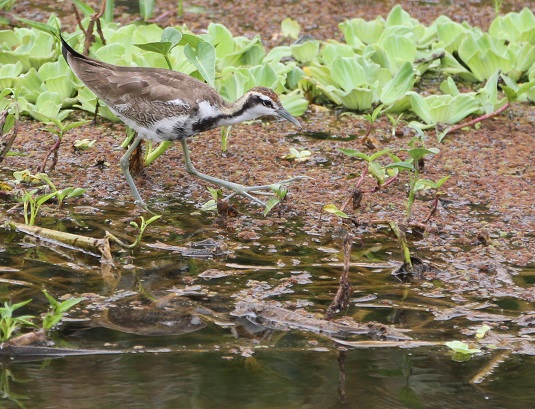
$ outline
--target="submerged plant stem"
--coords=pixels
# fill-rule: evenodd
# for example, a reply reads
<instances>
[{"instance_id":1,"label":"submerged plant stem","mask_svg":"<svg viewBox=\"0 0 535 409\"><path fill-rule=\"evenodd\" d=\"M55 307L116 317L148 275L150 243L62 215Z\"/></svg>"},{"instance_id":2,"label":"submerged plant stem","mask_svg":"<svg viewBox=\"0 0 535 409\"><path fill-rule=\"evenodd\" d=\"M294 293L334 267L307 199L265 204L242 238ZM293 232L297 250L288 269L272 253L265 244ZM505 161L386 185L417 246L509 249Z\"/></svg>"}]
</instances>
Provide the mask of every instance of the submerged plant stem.
<instances>
[{"instance_id":1,"label":"submerged plant stem","mask_svg":"<svg viewBox=\"0 0 535 409\"><path fill-rule=\"evenodd\" d=\"M354 238L353 234L347 231L345 235L343 243L344 257L344 265L340 280L339 288L332 303L327 310L325 317L326 320L331 320L335 314L348 307L352 288L348 279L351 257L351 250Z\"/></svg>"},{"instance_id":2,"label":"submerged plant stem","mask_svg":"<svg viewBox=\"0 0 535 409\"><path fill-rule=\"evenodd\" d=\"M406 237L405 232L401 230L397 222L395 221L390 221L388 224L398 239L401 248L404 261L406 268L412 270L412 264L410 252L408 246Z\"/></svg>"}]
</instances>

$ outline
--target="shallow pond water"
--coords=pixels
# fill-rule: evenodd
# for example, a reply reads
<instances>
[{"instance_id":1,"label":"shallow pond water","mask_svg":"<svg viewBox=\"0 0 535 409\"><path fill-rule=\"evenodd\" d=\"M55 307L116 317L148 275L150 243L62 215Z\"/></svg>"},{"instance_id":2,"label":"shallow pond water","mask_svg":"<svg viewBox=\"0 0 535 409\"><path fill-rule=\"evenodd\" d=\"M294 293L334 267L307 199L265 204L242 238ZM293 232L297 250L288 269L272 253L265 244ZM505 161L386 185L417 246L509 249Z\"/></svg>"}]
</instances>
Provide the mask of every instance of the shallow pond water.
<instances>
[{"instance_id":1,"label":"shallow pond water","mask_svg":"<svg viewBox=\"0 0 535 409\"><path fill-rule=\"evenodd\" d=\"M219 352L152 354L140 354L113 356L72 357L43 362L14 363L2 366L3 378L8 374L18 380L9 382L9 393L31 408L58 408L62 407L93 408L333 408L341 407L360 408L523 408L532 407L534 397L532 389L533 359L513 359L501 372L500 380L483 389L470 386L465 382L482 363L479 359L461 366L437 351L377 349L348 351L344 357L333 351L325 352L307 351L281 347L258 351L253 358L229 359ZM16 403L3 400L2 408L17 408Z\"/></svg>"},{"instance_id":2,"label":"shallow pond water","mask_svg":"<svg viewBox=\"0 0 535 409\"><path fill-rule=\"evenodd\" d=\"M81 308L76 307L55 337L55 347L100 351L87 356L47 357L5 357L1 362L0 407L57 408L61 407L138 408L152 407L217 408L234 407L257 408L324 408L329 407L380 408L461 407L484 408L528 408L535 402L535 396L530 392L535 371L534 357L506 354L495 370L484 374L481 385L469 382L503 352L491 350L466 362L454 362L447 347L382 348L379 343L363 348L343 347L317 331L250 327L231 314L237 302L246 298L279 303L290 310L303 309L321 318L335 295L344 258L334 228L305 228L298 218L272 219L260 224L250 222L256 215L253 207L229 228L218 225L215 215L201 213L189 203L170 204L153 203L164 217L148 228L141 247L133 251L114 251L115 268L101 264L97 257L2 229L0 235L2 241L0 294L2 299L35 300L23 312L38 315L48 308L41 287L58 297L68 294L88 297ZM376 322L399 329L409 329L410 338L440 343L463 338L462 331L482 325L465 315L439 321L435 311L447 312L459 305L452 301L452 291L435 298L431 291L449 284L427 279L404 283L392 274L400 258L395 239L377 232L354 242L349 279L353 287L351 307L341 314L358 322ZM100 238L106 230L132 236L127 224L137 209L110 202L97 209L70 207L56 214L54 204L45 209L39 225ZM482 308L486 314L515 317L530 307L522 300L504 297ZM225 253L209 257L185 257L181 252L207 240L217 241ZM530 287L534 272L527 268L514 278L517 286ZM425 253L420 255L441 264L440 254ZM20 218L20 211L9 211L10 218ZM465 293L466 301L479 301Z\"/></svg>"}]
</instances>

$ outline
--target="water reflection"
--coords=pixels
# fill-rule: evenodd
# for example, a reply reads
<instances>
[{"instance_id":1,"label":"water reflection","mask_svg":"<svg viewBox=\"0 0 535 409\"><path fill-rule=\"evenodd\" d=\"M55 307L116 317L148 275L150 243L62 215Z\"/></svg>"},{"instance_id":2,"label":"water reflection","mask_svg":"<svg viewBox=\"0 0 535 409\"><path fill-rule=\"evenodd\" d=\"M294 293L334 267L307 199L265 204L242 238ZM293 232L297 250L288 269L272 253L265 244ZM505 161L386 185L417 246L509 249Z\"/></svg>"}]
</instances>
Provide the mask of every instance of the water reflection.
<instances>
[{"instance_id":1,"label":"water reflection","mask_svg":"<svg viewBox=\"0 0 535 409\"><path fill-rule=\"evenodd\" d=\"M521 408L534 407L535 397L532 391L533 358L519 358L515 360L515 371L507 370L502 378L483 389L466 384L476 363L460 366L436 351L378 350L349 350L341 356L335 351L330 352L274 350L258 350L251 359L223 355L217 352L191 353L135 354L116 356L72 357L54 360L45 363L35 362L3 364L1 376L5 400L0 402L2 408L15 408L23 404L32 408L208 408L431 408Z\"/></svg>"}]
</instances>

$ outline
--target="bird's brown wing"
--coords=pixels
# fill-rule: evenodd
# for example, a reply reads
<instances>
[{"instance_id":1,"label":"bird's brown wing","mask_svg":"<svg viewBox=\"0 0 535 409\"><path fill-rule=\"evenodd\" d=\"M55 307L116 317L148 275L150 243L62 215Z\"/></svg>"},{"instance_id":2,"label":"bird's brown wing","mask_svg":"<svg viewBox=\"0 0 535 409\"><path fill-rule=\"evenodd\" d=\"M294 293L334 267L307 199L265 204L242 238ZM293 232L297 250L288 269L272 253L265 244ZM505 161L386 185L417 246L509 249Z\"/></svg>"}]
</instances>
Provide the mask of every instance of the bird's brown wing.
<instances>
[{"instance_id":1,"label":"bird's brown wing","mask_svg":"<svg viewBox=\"0 0 535 409\"><path fill-rule=\"evenodd\" d=\"M68 61L77 77L97 95L109 105L114 106L131 103L136 100L142 100L146 102L155 102L182 101L184 106L196 107L199 101L207 100L216 105L224 105L225 103L218 93L211 86L185 74L169 70L156 68L116 66L85 57L81 58L70 55Z\"/></svg>"}]
</instances>

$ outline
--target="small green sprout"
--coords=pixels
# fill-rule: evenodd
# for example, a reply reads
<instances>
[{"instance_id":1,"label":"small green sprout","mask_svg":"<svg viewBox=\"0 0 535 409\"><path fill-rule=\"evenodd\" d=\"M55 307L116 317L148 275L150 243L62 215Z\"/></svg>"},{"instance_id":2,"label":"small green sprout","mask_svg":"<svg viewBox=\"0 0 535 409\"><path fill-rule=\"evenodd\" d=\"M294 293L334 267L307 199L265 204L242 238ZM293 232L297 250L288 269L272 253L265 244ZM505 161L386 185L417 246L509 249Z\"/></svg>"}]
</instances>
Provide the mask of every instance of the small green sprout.
<instances>
[{"instance_id":1,"label":"small green sprout","mask_svg":"<svg viewBox=\"0 0 535 409\"><path fill-rule=\"evenodd\" d=\"M29 192L25 192L21 199L23 203L23 207L24 213L25 224L32 226L35 224L35 220L39 211L40 207L47 201L56 196L56 192L54 192L38 196L35 196L37 189L36 189Z\"/></svg>"},{"instance_id":2,"label":"small green sprout","mask_svg":"<svg viewBox=\"0 0 535 409\"><path fill-rule=\"evenodd\" d=\"M408 244L405 232L400 228L399 224L395 221L391 221L388 223L392 231L396 236L401 249L404 261L403 266L406 271L410 273L414 273L410 250Z\"/></svg>"},{"instance_id":3,"label":"small green sprout","mask_svg":"<svg viewBox=\"0 0 535 409\"><path fill-rule=\"evenodd\" d=\"M140 224L134 221L130 222L130 225L139 230L138 234L135 240L132 244L127 244L122 241L112 234L106 231L106 237L112 240L120 246L127 249L133 249L139 245L143 236L144 232L149 225L160 218L161 218L161 215L155 215L147 220L142 216L140 216Z\"/></svg>"},{"instance_id":4,"label":"small green sprout","mask_svg":"<svg viewBox=\"0 0 535 409\"><path fill-rule=\"evenodd\" d=\"M500 15L500 13L503 3L504 0L493 0L495 15L498 16Z\"/></svg>"},{"instance_id":5,"label":"small green sprout","mask_svg":"<svg viewBox=\"0 0 535 409\"><path fill-rule=\"evenodd\" d=\"M26 170L12 172L17 184L18 183L38 184L43 181L41 177L39 177L40 174L35 175L31 174L29 170L25 169Z\"/></svg>"},{"instance_id":6,"label":"small green sprout","mask_svg":"<svg viewBox=\"0 0 535 409\"><path fill-rule=\"evenodd\" d=\"M205 203L201 206L201 210L206 211L216 211L217 209L217 203L223 196L222 190L220 189L216 189L209 187L207 187L207 188L209 192L212 197L212 199Z\"/></svg>"},{"instance_id":7,"label":"small green sprout","mask_svg":"<svg viewBox=\"0 0 535 409\"><path fill-rule=\"evenodd\" d=\"M391 136L394 137L395 137L398 125L400 121L403 116L403 113L395 117L393 115L387 114L386 115L388 119L392 126L391 131Z\"/></svg>"},{"instance_id":8,"label":"small green sprout","mask_svg":"<svg viewBox=\"0 0 535 409\"><path fill-rule=\"evenodd\" d=\"M53 190L58 201L59 207L61 208L63 204L63 200L80 196L86 192L86 189L75 187L69 187L62 190L57 190L57 189L50 179L46 173L40 173L35 176L46 182L49 187Z\"/></svg>"},{"instance_id":9,"label":"small green sprout","mask_svg":"<svg viewBox=\"0 0 535 409\"><path fill-rule=\"evenodd\" d=\"M156 0L139 0L139 5L140 13L144 21L146 21L152 17L154 11L155 1Z\"/></svg>"},{"instance_id":10,"label":"small green sprout","mask_svg":"<svg viewBox=\"0 0 535 409\"><path fill-rule=\"evenodd\" d=\"M27 170L13 172L13 175L17 183L23 183L38 184L44 181L52 191L52 192L37 196L36 195L39 189L34 189L30 191L26 191L21 198L23 205L25 224L33 226L40 208L45 202L55 197L58 201L59 206L61 207L65 199L73 198L81 195L85 193L86 189L73 187L69 187L62 190L58 190L47 175L43 173L32 174Z\"/></svg>"},{"instance_id":11,"label":"small green sprout","mask_svg":"<svg viewBox=\"0 0 535 409\"><path fill-rule=\"evenodd\" d=\"M221 149L223 153L227 152L228 148L228 144L227 144L230 134L232 126L225 126L221 128Z\"/></svg>"},{"instance_id":12,"label":"small green sprout","mask_svg":"<svg viewBox=\"0 0 535 409\"><path fill-rule=\"evenodd\" d=\"M357 157L363 160L367 163L367 167L365 170L365 174L369 173L376 181L378 189L393 182L398 176L399 170L394 164L401 162L401 159L386 149L379 151L369 156L357 150L343 148L339 148L340 151L345 154L352 157ZM377 159L383 156L388 156L393 163L383 166Z\"/></svg>"},{"instance_id":13,"label":"small green sprout","mask_svg":"<svg viewBox=\"0 0 535 409\"><path fill-rule=\"evenodd\" d=\"M2 10L9 11L14 5L16 1L17 0L1 0L0 3L0 10Z\"/></svg>"},{"instance_id":14,"label":"small green sprout","mask_svg":"<svg viewBox=\"0 0 535 409\"><path fill-rule=\"evenodd\" d=\"M84 297L71 298L64 301L60 302L56 300L45 290L43 290L43 293L49 302L50 303L51 311L47 312L42 321L42 326L45 331L49 331L59 323L63 318L66 312L74 306L85 299Z\"/></svg>"},{"instance_id":15,"label":"small green sprout","mask_svg":"<svg viewBox=\"0 0 535 409\"><path fill-rule=\"evenodd\" d=\"M341 218L349 218L349 216L345 213L340 210L339 210L337 206L333 204L327 204L323 206L322 211L323 212L329 213L332 214Z\"/></svg>"},{"instance_id":16,"label":"small green sprout","mask_svg":"<svg viewBox=\"0 0 535 409\"><path fill-rule=\"evenodd\" d=\"M413 203L414 203L416 191L424 188L427 181L422 181L419 177L420 170L419 169L419 164L427 155L436 154L440 151L436 148L425 148L419 147L408 150L407 152L410 158L404 161L395 162L386 166L387 169L394 168L400 170L407 170L410 172L409 187L409 193L406 208L406 220L408 221L411 215ZM440 182L440 186L447 180L447 176L436 183ZM418 181L421 183L417 186Z\"/></svg>"},{"instance_id":17,"label":"small green sprout","mask_svg":"<svg viewBox=\"0 0 535 409\"><path fill-rule=\"evenodd\" d=\"M431 180L425 179L421 179L417 180L414 186L415 191L430 189L433 189L438 192L440 188L451 176L452 175L449 175L442 178L435 182Z\"/></svg>"},{"instance_id":18,"label":"small green sprout","mask_svg":"<svg viewBox=\"0 0 535 409\"><path fill-rule=\"evenodd\" d=\"M284 186L280 184L275 184L270 186L276 196L269 199L266 204L263 214L265 216L277 205L285 200L288 192L288 189Z\"/></svg>"},{"instance_id":19,"label":"small green sprout","mask_svg":"<svg viewBox=\"0 0 535 409\"><path fill-rule=\"evenodd\" d=\"M44 173L48 158L53 154L51 169L54 169L57 162L57 156L60 144L65 133L75 128L85 125L89 121L76 121L65 124L63 122L72 111L68 109L62 109L62 102L60 94L56 92L45 91L38 96L35 104L28 104L27 111L32 117L47 125L52 125L56 126L45 128L45 131L52 133L54 135L55 143L46 155L40 168Z\"/></svg>"},{"instance_id":20,"label":"small green sprout","mask_svg":"<svg viewBox=\"0 0 535 409\"><path fill-rule=\"evenodd\" d=\"M370 130L371 132L371 128L382 112L382 110L385 104L381 104L375 108L371 114L365 113L367 114L363 114L363 118L366 119L370 126ZM368 131L366 137L369 133L369 131Z\"/></svg>"},{"instance_id":21,"label":"small green sprout","mask_svg":"<svg viewBox=\"0 0 535 409\"><path fill-rule=\"evenodd\" d=\"M35 326L30 320L35 317L28 315L24 315L16 317L13 316L14 311L22 307L33 300L27 300L22 302L14 304L11 304L11 302L4 302L4 306L0 308L0 341L4 342L10 340L15 332L19 330L23 326Z\"/></svg>"}]
</instances>

